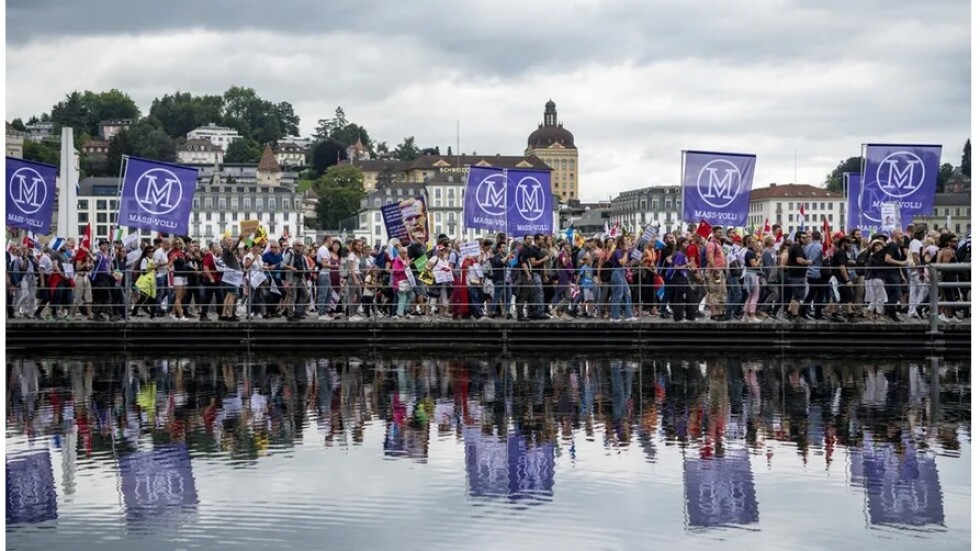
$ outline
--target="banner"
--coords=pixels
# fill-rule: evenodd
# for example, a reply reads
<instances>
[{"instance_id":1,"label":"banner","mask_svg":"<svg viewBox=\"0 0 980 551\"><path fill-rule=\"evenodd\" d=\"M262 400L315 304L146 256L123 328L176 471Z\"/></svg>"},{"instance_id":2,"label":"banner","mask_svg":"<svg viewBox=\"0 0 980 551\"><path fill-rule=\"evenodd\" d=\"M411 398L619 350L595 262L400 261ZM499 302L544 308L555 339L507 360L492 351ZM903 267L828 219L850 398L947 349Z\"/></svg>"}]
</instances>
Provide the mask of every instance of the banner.
<instances>
[{"instance_id":1,"label":"banner","mask_svg":"<svg viewBox=\"0 0 980 551\"><path fill-rule=\"evenodd\" d=\"M15 158L7 156L6 161L6 171L7 181L6 200L7 204L6 223L8 227L21 228L41 234L48 234L51 230L51 224L56 191L58 168L53 166ZM69 230L72 235L76 229L57 228L62 234Z\"/></svg>"},{"instance_id":2,"label":"banner","mask_svg":"<svg viewBox=\"0 0 980 551\"><path fill-rule=\"evenodd\" d=\"M34 523L57 519L57 498L50 454L48 450L20 453L8 453L6 460L6 524Z\"/></svg>"},{"instance_id":3,"label":"banner","mask_svg":"<svg viewBox=\"0 0 980 551\"><path fill-rule=\"evenodd\" d=\"M127 518L132 520L152 518L185 507L193 507L198 504L198 500L189 450L185 443L177 443L157 447L151 451L138 451L119 457L119 467L122 480L121 487L125 503Z\"/></svg>"},{"instance_id":4,"label":"banner","mask_svg":"<svg viewBox=\"0 0 980 551\"><path fill-rule=\"evenodd\" d=\"M716 457L708 459L684 459L683 473L688 527L708 527L737 524L741 525L757 523L759 519L759 513L750 461L747 450L726 450L725 457Z\"/></svg>"},{"instance_id":5,"label":"banner","mask_svg":"<svg viewBox=\"0 0 980 551\"><path fill-rule=\"evenodd\" d=\"M507 208L508 186L502 169L470 166L468 174L467 184L464 196L464 206L463 223L466 228L481 229L499 232L507 230Z\"/></svg>"},{"instance_id":6,"label":"banner","mask_svg":"<svg viewBox=\"0 0 980 551\"><path fill-rule=\"evenodd\" d=\"M713 225L744 226L747 220L756 159L756 155L694 151L686 151L684 155L682 190L683 211L682 216L684 221L691 222L703 220Z\"/></svg>"},{"instance_id":7,"label":"banner","mask_svg":"<svg viewBox=\"0 0 980 551\"><path fill-rule=\"evenodd\" d=\"M897 201L901 203L901 210L912 216L917 215L931 216L934 202L942 147L938 145L916 145L868 144L865 151L866 161L862 182L865 189L876 190L881 194L878 202Z\"/></svg>"},{"instance_id":8,"label":"banner","mask_svg":"<svg viewBox=\"0 0 980 551\"><path fill-rule=\"evenodd\" d=\"M119 225L176 235L187 235L190 215L197 183L198 170L176 165L132 157L127 160L123 181L119 218Z\"/></svg>"},{"instance_id":9,"label":"banner","mask_svg":"<svg viewBox=\"0 0 980 551\"><path fill-rule=\"evenodd\" d=\"M847 206L847 230L858 228L862 234L870 236L883 231L881 227L881 205L887 202L887 196L881 193L876 182L871 182L865 187L860 173L846 173L844 176L846 184ZM913 223L913 214L901 208L901 228Z\"/></svg>"},{"instance_id":10,"label":"banner","mask_svg":"<svg viewBox=\"0 0 980 551\"><path fill-rule=\"evenodd\" d=\"M872 525L912 526L917 527L942 526L944 522L944 512L943 497L935 459L927 452L918 452L914 442L906 440L901 452L894 444L874 442L870 435L865 435L863 447L851 450L850 457L850 483L865 487L867 515Z\"/></svg>"},{"instance_id":11,"label":"banner","mask_svg":"<svg viewBox=\"0 0 980 551\"><path fill-rule=\"evenodd\" d=\"M462 258L473 257L479 257L481 250L481 245L480 241L471 241L463 243L460 247L460 255Z\"/></svg>"},{"instance_id":12,"label":"banner","mask_svg":"<svg viewBox=\"0 0 980 551\"><path fill-rule=\"evenodd\" d=\"M554 233L553 216L553 200L550 171L517 169L509 169L507 177L507 233L516 236L540 233L547 235Z\"/></svg>"},{"instance_id":13,"label":"banner","mask_svg":"<svg viewBox=\"0 0 980 551\"><path fill-rule=\"evenodd\" d=\"M408 240L424 244L428 242L429 234L427 209L424 198L420 196L407 199L381 207L382 216L386 229L388 239Z\"/></svg>"},{"instance_id":14,"label":"banner","mask_svg":"<svg viewBox=\"0 0 980 551\"><path fill-rule=\"evenodd\" d=\"M881 231L885 233L891 233L897 226L897 220L900 215L900 204L897 202L886 202L880 204L881 220Z\"/></svg>"},{"instance_id":15,"label":"banner","mask_svg":"<svg viewBox=\"0 0 980 551\"><path fill-rule=\"evenodd\" d=\"M502 498L514 501L531 499L526 504L550 501L554 490L555 448L553 443L545 442L540 445L529 445L520 433L509 434L505 439L495 435L484 435L480 427L466 425L463 430L465 446L464 451L469 495L473 497Z\"/></svg>"}]
</instances>

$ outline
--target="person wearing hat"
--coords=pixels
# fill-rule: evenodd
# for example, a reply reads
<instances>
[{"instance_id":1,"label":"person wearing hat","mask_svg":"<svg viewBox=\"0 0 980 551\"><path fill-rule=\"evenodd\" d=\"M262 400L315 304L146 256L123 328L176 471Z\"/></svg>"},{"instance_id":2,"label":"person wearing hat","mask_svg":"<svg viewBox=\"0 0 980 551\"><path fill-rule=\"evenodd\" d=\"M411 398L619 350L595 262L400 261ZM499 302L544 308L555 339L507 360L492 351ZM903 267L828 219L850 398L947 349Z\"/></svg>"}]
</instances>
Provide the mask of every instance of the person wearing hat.
<instances>
[{"instance_id":1,"label":"person wearing hat","mask_svg":"<svg viewBox=\"0 0 980 551\"><path fill-rule=\"evenodd\" d=\"M93 319L97 321L106 321L112 316L112 307L110 303L111 291L114 283L111 273L112 256L109 252L109 241L101 238L98 242L98 250L91 264L91 292L94 300L95 308ZM80 272L76 281L76 287L79 287L78 280L89 278ZM79 255L85 250L81 249Z\"/></svg>"}]
</instances>

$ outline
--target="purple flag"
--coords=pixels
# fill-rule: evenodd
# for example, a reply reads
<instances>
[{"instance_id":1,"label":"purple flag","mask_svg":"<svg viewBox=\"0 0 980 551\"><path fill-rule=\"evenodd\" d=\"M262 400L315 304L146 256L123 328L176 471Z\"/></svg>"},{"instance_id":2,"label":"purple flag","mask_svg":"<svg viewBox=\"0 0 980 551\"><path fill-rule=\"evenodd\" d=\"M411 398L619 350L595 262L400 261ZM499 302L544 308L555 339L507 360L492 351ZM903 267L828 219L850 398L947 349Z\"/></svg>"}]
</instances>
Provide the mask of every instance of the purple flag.
<instances>
[{"instance_id":1,"label":"purple flag","mask_svg":"<svg viewBox=\"0 0 980 551\"><path fill-rule=\"evenodd\" d=\"M56 192L57 167L7 156L6 161L7 189L6 194L7 207L6 226L20 228L42 234L50 233L53 208ZM58 229L62 233L72 230Z\"/></svg>"},{"instance_id":2,"label":"purple flag","mask_svg":"<svg viewBox=\"0 0 980 551\"><path fill-rule=\"evenodd\" d=\"M422 243L427 243L429 234L427 209L424 197L419 196L410 198L381 207L382 218L384 222L388 239L410 239Z\"/></svg>"},{"instance_id":3,"label":"purple flag","mask_svg":"<svg viewBox=\"0 0 980 551\"><path fill-rule=\"evenodd\" d=\"M882 193L874 181L864 184L860 173L847 173L844 175L846 186L847 210L847 229L860 228L862 235L870 236L880 232L881 224L880 206L882 202L888 202L888 197ZM901 212L902 223L903 227L913 222L914 212L903 208Z\"/></svg>"},{"instance_id":4,"label":"purple flag","mask_svg":"<svg viewBox=\"0 0 980 551\"><path fill-rule=\"evenodd\" d=\"M502 498L513 502L527 500L528 504L539 504L551 500L554 490L555 458L555 444L550 442L529 445L521 433L509 433L505 439L499 436L483 434L479 427L464 427L465 457L469 495L478 498Z\"/></svg>"},{"instance_id":5,"label":"purple flag","mask_svg":"<svg viewBox=\"0 0 980 551\"><path fill-rule=\"evenodd\" d=\"M553 216L553 200L550 170L508 169L507 174L507 233L514 235L523 235L539 233L544 234L550 234L554 233Z\"/></svg>"},{"instance_id":6,"label":"purple flag","mask_svg":"<svg viewBox=\"0 0 980 551\"><path fill-rule=\"evenodd\" d=\"M911 526L915 527L940 526L944 523L943 497L935 458L928 453L917 450L913 442L906 440L901 450L891 443L877 443L866 434L863 447L850 450L850 479L852 484L865 487L868 518L873 525Z\"/></svg>"},{"instance_id":7,"label":"purple flag","mask_svg":"<svg viewBox=\"0 0 980 551\"><path fill-rule=\"evenodd\" d=\"M8 524L43 522L57 518L57 498L50 454L47 450L24 453L8 453L6 461L6 520Z\"/></svg>"},{"instance_id":8,"label":"purple flag","mask_svg":"<svg viewBox=\"0 0 980 551\"><path fill-rule=\"evenodd\" d=\"M507 231L507 206L508 188L502 169L471 166L468 171L467 187L465 192L463 225L468 228L496 231Z\"/></svg>"},{"instance_id":9,"label":"purple flag","mask_svg":"<svg viewBox=\"0 0 980 551\"><path fill-rule=\"evenodd\" d=\"M122 481L122 490L128 518L132 520L155 518L167 513L179 510L183 507L196 507L198 500L189 450L186 444L178 443L158 447L151 451L139 451L120 457L119 465Z\"/></svg>"},{"instance_id":10,"label":"purple flag","mask_svg":"<svg viewBox=\"0 0 980 551\"><path fill-rule=\"evenodd\" d=\"M123 179L119 225L133 228L137 228L177 235L186 235L198 176L197 170L177 165L130 157L127 162Z\"/></svg>"},{"instance_id":11,"label":"purple flag","mask_svg":"<svg viewBox=\"0 0 980 551\"><path fill-rule=\"evenodd\" d=\"M703 220L713 225L745 226L748 214L752 184L756 159L756 155L695 151L686 151L684 155L684 172L682 184L683 220L690 222L699 222Z\"/></svg>"},{"instance_id":12,"label":"purple flag","mask_svg":"<svg viewBox=\"0 0 980 551\"><path fill-rule=\"evenodd\" d=\"M740 525L757 523L760 518L749 457L746 450L727 450L724 457L716 457L708 459L685 459L683 473L687 513L687 522L689 527L709 527L735 524Z\"/></svg>"},{"instance_id":13,"label":"purple flag","mask_svg":"<svg viewBox=\"0 0 980 551\"><path fill-rule=\"evenodd\" d=\"M906 212L912 215L931 215L934 202L942 146L929 145L867 144L866 149L866 162L863 177L864 190L878 190L882 202L899 202L903 217Z\"/></svg>"}]
</instances>

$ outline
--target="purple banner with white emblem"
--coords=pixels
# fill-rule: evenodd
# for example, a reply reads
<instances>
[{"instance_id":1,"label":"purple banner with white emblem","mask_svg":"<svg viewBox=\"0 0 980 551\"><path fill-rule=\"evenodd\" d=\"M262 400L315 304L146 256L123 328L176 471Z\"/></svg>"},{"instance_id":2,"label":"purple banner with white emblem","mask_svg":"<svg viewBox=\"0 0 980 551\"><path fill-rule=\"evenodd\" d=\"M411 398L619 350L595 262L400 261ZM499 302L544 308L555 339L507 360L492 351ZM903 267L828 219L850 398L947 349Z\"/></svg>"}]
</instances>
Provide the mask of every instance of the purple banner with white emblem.
<instances>
[{"instance_id":1,"label":"purple banner with white emblem","mask_svg":"<svg viewBox=\"0 0 980 551\"><path fill-rule=\"evenodd\" d=\"M687 508L687 522L689 527L709 527L727 525L743 525L757 523L759 519L759 511L748 452L744 450L727 450L725 456L706 459L685 459L683 470L684 485Z\"/></svg>"},{"instance_id":2,"label":"purple banner with white emblem","mask_svg":"<svg viewBox=\"0 0 980 551\"><path fill-rule=\"evenodd\" d=\"M935 458L916 449L914 442L908 441L900 448L892 444L875 442L870 436L865 435L863 448L850 450L850 476L852 484L860 484L865 488L868 519L872 525L910 526L915 527L942 526L944 522L944 503Z\"/></svg>"},{"instance_id":3,"label":"purple banner with white emblem","mask_svg":"<svg viewBox=\"0 0 980 551\"><path fill-rule=\"evenodd\" d=\"M511 433L504 438L490 434L484 434L480 427L463 427L465 459L469 492L469 496L484 498L505 498L512 501L531 500L527 503L538 503L551 500L554 489L555 459L555 443L529 444L520 433Z\"/></svg>"},{"instance_id":4,"label":"purple banner with white emblem","mask_svg":"<svg viewBox=\"0 0 980 551\"><path fill-rule=\"evenodd\" d=\"M137 228L176 235L187 235L190 215L197 183L198 170L171 164L131 157L127 160L123 181L119 219L119 225L131 228Z\"/></svg>"},{"instance_id":5,"label":"purple banner with white emblem","mask_svg":"<svg viewBox=\"0 0 980 551\"><path fill-rule=\"evenodd\" d=\"M517 236L540 233L547 235L554 233L553 214L553 199L551 183L551 172L546 170L509 169L507 173L507 233Z\"/></svg>"},{"instance_id":6,"label":"purple banner with white emblem","mask_svg":"<svg viewBox=\"0 0 980 551\"><path fill-rule=\"evenodd\" d=\"M899 202L902 213L912 215L931 215L934 202L942 147L938 145L867 144L865 153L866 162L863 175L863 188L880 194L880 202Z\"/></svg>"},{"instance_id":7,"label":"purple banner with white emblem","mask_svg":"<svg viewBox=\"0 0 980 551\"><path fill-rule=\"evenodd\" d=\"M53 209L56 193L57 167L7 156L6 161L6 179L7 183L6 196L6 223L8 227L21 228L40 234L50 234Z\"/></svg>"},{"instance_id":8,"label":"purple banner with white emblem","mask_svg":"<svg viewBox=\"0 0 980 551\"><path fill-rule=\"evenodd\" d=\"M697 223L703 220L711 225L744 226L747 220L756 159L756 155L697 151L685 151L684 156L682 188L683 211L682 215L683 221Z\"/></svg>"},{"instance_id":9,"label":"purple banner with white emblem","mask_svg":"<svg viewBox=\"0 0 980 551\"><path fill-rule=\"evenodd\" d=\"M859 229L863 235L871 236L881 231L881 203L887 202L887 196L883 194L874 181L870 182L866 185L862 182L862 173L845 173L844 175L847 204L847 230ZM901 208L902 228L913 222L914 213Z\"/></svg>"},{"instance_id":10,"label":"purple banner with white emblem","mask_svg":"<svg viewBox=\"0 0 980 551\"><path fill-rule=\"evenodd\" d=\"M507 230L507 196L508 188L502 169L470 166L468 173L468 177L465 195L463 224L468 228L488 230L498 232Z\"/></svg>"},{"instance_id":11,"label":"purple banner with white emblem","mask_svg":"<svg viewBox=\"0 0 980 551\"><path fill-rule=\"evenodd\" d=\"M35 523L57 519L57 498L50 454L47 450L26 453L9 453L6 459L6 524Z\"/></svg>"},{"instance_id":12,"label":"purple banner with white emblem","mask_svg":"<svg viewBox=\"0 0 980 551\"><path fill-rule=\"evenodd\" d=\"M198 503L198 499L189 450L185 443L179 443L156 447L151 451L139 451L120 457L119 465L122 481L122 490L128 518L135 520L153 518L164 514L178 511L186 507L195 507Z\"/></svg>"}]
</instances>

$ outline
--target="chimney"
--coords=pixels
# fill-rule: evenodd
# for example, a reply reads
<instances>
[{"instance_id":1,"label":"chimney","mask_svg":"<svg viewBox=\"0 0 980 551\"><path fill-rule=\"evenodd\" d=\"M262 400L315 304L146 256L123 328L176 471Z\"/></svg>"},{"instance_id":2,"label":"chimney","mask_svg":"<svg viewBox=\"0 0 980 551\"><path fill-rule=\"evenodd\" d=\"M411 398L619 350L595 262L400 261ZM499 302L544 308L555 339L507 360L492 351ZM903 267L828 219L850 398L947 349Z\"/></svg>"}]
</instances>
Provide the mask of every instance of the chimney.
<instances>
[{"instance_id":1,"label":"chimney","mask_svg":"<svg viewBox=\"0 0 980 551\"><path fill-rule=\"evenodd\" d=\"M775 183L770 183L769 186L770 188L774 188L778 185Z\"/></svg>"}]
</instances>

